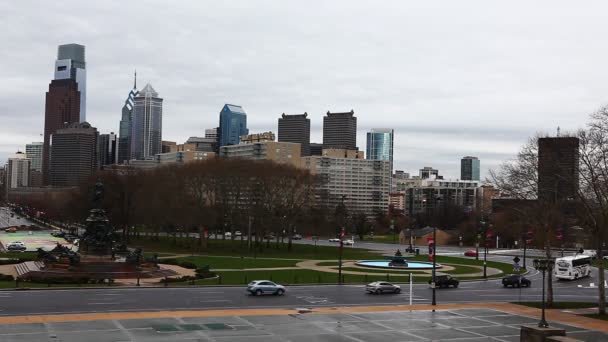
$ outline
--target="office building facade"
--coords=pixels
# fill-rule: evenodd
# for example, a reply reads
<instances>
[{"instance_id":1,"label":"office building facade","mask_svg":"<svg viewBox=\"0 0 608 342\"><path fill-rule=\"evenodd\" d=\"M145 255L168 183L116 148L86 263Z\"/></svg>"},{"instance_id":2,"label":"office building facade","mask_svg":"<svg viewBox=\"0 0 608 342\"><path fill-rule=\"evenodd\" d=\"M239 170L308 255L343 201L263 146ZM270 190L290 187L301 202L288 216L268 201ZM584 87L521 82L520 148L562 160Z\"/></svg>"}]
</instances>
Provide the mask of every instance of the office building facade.
<instances>
[{"instance_id":1,"label":"office building facade","mask_svg":"<svg viewBox=\"0 0 608 342\"><path fill-rule=\"evenodd\" d=\"M461 180L465 180L480 181L480 160L476 157L470 156L466 156L461 159Z\"/></svg>"},{"instance_id":2,"label":"office building facade","mask_svg":"<svg viewBox=\"0 0 608 342\"><path fill-rule=\"evenodd\" d=\"M538 196L539 200L554 202L576 198L579 187L579 139L574 137L549 137L538 139Z\"/></svg>"},{"instance_id":3,"label":"office building facade","mask_svg":"<svg viewBox=\"0 0 608 342\"><path fill-rule=\"evenodd\" d=\"M26 144L26 154L27 158L31 160L30 170L42 172L42 164L43 146L43 142L33 142L30 144Z\"/></svg>"},{"instance_id":4,"label":"office building facade","mask_svg":"<svg viewBox=\"0 0 608 342\"><path fill-rule=\"evenodd\" d=\"M162 152L162 111L163 100L149 83L134 97L134 103L131 127L131 133L130 137L131 141L131 159L141 160L154 158L155 155Z\"/></svg>"},{"instance_id":5,"label":"office building facade","mask_svg":"<svg viewBox=\"0 0 608 342\"><path fill-rule=\"evenodd\" d=\"M378 212L387 213L389 204L390 180L390 166L389 161L317 156L302 157L302 167L317 176L318 182L315 188L316 205L332 210L343 201L350 213L358 212L363 213L369 218L373 218Z\"/></svg>"},{"instance_id":6,"label":"office building facade","mask_svg":"<svg viewBox=\"0 0 608 342\"><path fill-rule=\"evenodd\" d=\"M130 150L131 142L131 129L134 104L134 98L138 95L136 74L135 72L134 85L129 93L122 108L120 124L119 125L118 151L117 162L123 164L131 158L131 148Z\"/></svg>"},{"instance_id":7,"label":"office building facade","mask_svg":"<svg viewBox=\"0 0 608 342\"><path fill-rule=\"evenodd\" d=\"M98 138L97 147L97 156L98 160L97 163L98 167L103 169L106 166L116 164L118 161L118 149L117 136L112 132L108 134L100 134Z\"/></svg>"},{"instance_id":8,"label":"office building facade","mask_svg":"<svg viewBox=\"0 0 608 342\"><path fill-rule=\"evenodd\" d=\"M349 112L340 112L332 113L328 111L326 115L323 119L323 149L332 148L352 150L356 150L357 119L354 115L354 111L352 110Z\"/></svg>"},{"instance_id":9,"label":"office building facade","mask_svg":"<svg viewBox=\"0 0 608 342\"><path fill-rule=\"evenodd\" d=\"M218 142L216 137L207 137L207 136L203 138L199 137L190 137L185 143L195 146L194 150L202 152L216 152L217 154L218 148Z\"/></svg>"},{"instance_id":10,"label":"office building facade","mask_svg":"<svg viewBox=\"0 0 608 342\"><path fill-rule=\"evenodd\" d=\"M9 193L19 188L26 187L30 186L30 170L31 162L29 158L25 154L21 152L17 152L17 153L9 157L6 165L5 166L5 187L7 198Z\"/></svg>"},{"instance_id":11,"label":"office building facade","mask_svg":"<svg viewBox=\"0 0 608 342\"><path fill-rule=\"evenodd\" d=\"M50 185L57 186L77 186L88 179L93 176L97 169L97 147L98 133L96 129L86 122L82 123L75 123L66 128L59 129L52 136L52 140L50 162Z\"/></svg>"},{"instance_id":12,"label":"office building facade","mask_svg":"<svg viewBox=\"0 0 608 342\"><path fill-rule=\"evenodd\" d=\"M218 133L219 147L231 145L237 145L240 141L240 137L249 133L247 126L247 115L243 108L240 106L229 104L225 104L220 113L220 121Z\"/></svg>"},{"instance_id":13,"label":"office building facade","mask_svg":"<svg viewBox=\"0 0 608 342\"><path fill-rule=\"evenodd\" d=\"M302 149L301 154L303 156L311 156L310 147L310 121L306 112L303 114L298 114L288 115L284 113L282 115L278 120L278 142L286 142L299 143Z\"/></svg>"},{"instance_id":14,"label":"office building facade","mask_svg":"<svg viewBox=\"0 0 608 342\"><path fill-rule=\"evenodd\" d=\"M224 146L220 147L220 158L236 158L256 160L270 160L282 164L288 164L296 167L300 167L301 161L301 146L296 143L266 141L264 142L258 142Z\"/></svg>"},{"instance_id":15,"label":"office building facade","mask_svg":"<svg viewBox=\"0 0 608 342\"><path fill-rule=\"evenodd\" d=\"M86 122L86 73L85 50L85 46L77 44L65 44L58 47L57 59L55 63L55 67L54 80L70 79L73 80L77 83L77 89L80 94L79 113L79 122Z\"/></svg>"},{"instance_id":16,"label":"office building facade","mask_svg":"<svg viewBox=\"0 0 608 342\"><path fill-rule=\"evenodd\" d=\"M441 179L444 177L439 175L439 171L438 170L431 167L423 167L423 168L419 170L419 178L424 179Z\"/></svg>"}]
</instances>

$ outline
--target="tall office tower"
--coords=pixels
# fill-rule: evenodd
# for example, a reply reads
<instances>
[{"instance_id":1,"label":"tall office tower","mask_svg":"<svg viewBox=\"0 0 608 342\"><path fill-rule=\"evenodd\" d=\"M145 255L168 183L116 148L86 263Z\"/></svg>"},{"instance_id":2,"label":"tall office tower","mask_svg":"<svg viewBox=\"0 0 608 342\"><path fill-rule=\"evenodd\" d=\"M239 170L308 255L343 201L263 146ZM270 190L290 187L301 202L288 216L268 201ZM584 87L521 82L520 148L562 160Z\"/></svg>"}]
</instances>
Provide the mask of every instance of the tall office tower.
<instances>
[{"instance_id":1,"label":"tall office tower","mask_svg":"<svg viewBox=\"0 0 608 342\"><path fill-rule=\"evenodd\" d=\"M97 168L97 159L96 155L98 135L96 128L92 127L86 122L82 123L74 123L68 127L57 130L52 136L51 154L50 161L50 185L57 186L77 186L92 176L93 176Z\"/></svg>"},{"instance_id":2,"label":"tall office tower","mask_svg":"<svg viewBox=\"0 0 608 342\"><path fill-rule=\"evenodd\" d=\"M7 163L5 167L5 186L7 197L8 199L8 193L12 190L17 188L30 186L29 182L30 172L30 160L23 152L19 152L9 157Z\"/></svg>"},{"instance_id":3,"label":"tall office tower","mask_svg":"<svg viewBox=\"0 0 608 342\"><path fill-rule=\"evenodd\" d=\"M50 136L57 130L70 124L84 121L86 113L85 107L86 103L86 80L84 46L76 44L68 44L58 46L58 52L57 59L55 63L54 78L50 83L48 92L46 93L45 116L44 138L42 163L43 183L48 184L49 171L50 141Z\"/></svg>"},{"instance_id":4,"label":"tall office tower","mask_svg":"<svg viewBox=\"0 0 608 342\"><path fill-rule=\"evenodd\" d=\"M393 162L393 155L394 133L394 129L381 129L373 129L367 133L367 139L366 158L372 160L386 160L390 162L391 175L392 174Z\"/></svg>"},{"instance_id":5,"label":"tall office tower","mask_svg":"<svg viewBox=\"0 0 608 342\"><path fill-rule=\"evenodd\" d=\"M556 202L561 200L574 199L577 195L579 184L579 139L574 137L553 137L549 138L539 138L538 143L538 198L545 201Z\"/></svg>"},{"instance_id":6,"label":"tall office tower","mask_svg":"<svg viewBox=\"0 0 608 342\"><path fill-rule=\"evenodd\" d=\"M85 48L83 45L75 44L67 44L63 45L59 45L57 59L55 63L55 80L64 79L71 79L76 81L78 85L78 90L80 93L80 105L79 122L83 122L86 121L86 73L85 52Z\"/></svg>"},{"instance_id":7,"label":"tall office tower","mask_svg":"<svg viewBox=\"0 0 608 342\"><path fill-rule=\"evenodd\" d=\"M212 138L217 139L218 135L218 128L213 128L211 129L205 129L205 138Z\"/></svg>"},{"instance_id":8,"label":"tall office tower","mask_svg":"<svg viewBox=\"0 0 608 342\"><path fill-rule=\"evenodd\" d=\"M108 165L112 165L117 163L117 136L112 132L109 134L100 134L98 138L97 145L97 166L102 169Z\"/></svg>"},{"instance_id":9,"label":"tall office tower","mask_svg":"<svg viewBox=\"0 0 608 342\"><path fill-rule=\"evenodd\" d=\"M131 159L143 160L148 159L153 159L155 155L162 152L162 109L163 99L158 96L158 94L149 83L134 97L134 104L131 128Z\"/></svg>"},{"instance_id":10,"label":"tall office tower","mask_svg":"<svg viewBox=\"0 0 608 342\"><path fill-rule=\"evenodd\" d=\"M328 111L326 116L323 119L323 149L332 148L353 150L357 150L356 141L357 119L354 115L354 111L352 109L350 112L334 113Z\"/></svg>"},{"instance_id":11,"label":"tall office tower","mask_svg":"<svg viewBox=\"0 0 608 342\"><path fill-rule=\"evenodd\" d=\"M278 142L289 142L301 144L301 156L311 156L310 147L310 119L306 117L309 115L305 112L304 114L300 114L288 115L284 113L282 115L278 120Z\"/></svg>"},{"instance_id":12,"label":"tall office tower","mask_svg":"<svg viewBox=\"0 0 608 342\"><path fill-rule=\"evenodd\" d=\"M240 141L240 137L249 133L247 126L247 118L246 113L242 107L240 106L229 104L225 104L220 113L220 123L218 131L218 135L219 147L231 145L237 145Z\"/></svg>"},{"instance_id":13,"label":"tall office tower","mask_svg":"<svg viewBox=\"0 0 608 342\"><path fill-rule=\"evenodd\" d=\"M461 180L469 180L480 181L480 161L477 157L471 156L466 156L461 159Z\"/></svg>"},{"instance_id":14,"label":"tall office tower","mask_svg":"<svg viewBox=\"0 0 608 342\"><path fill-rule=\"evenodd\" d=\"M323 155L323 144L319 143L310 143L310 155L313 156L319 156Z\"/></svg>"},{"instance_id":15,"label":"tall office tower","mask_svg":"<svg viewBox=\"0 0 608 342\"><path fill-rule=\"evenodd\" d=\"M33 142L30 144L26 144L26 154L27 158L31 161L30 169L33 171L37 171L42 172L42 162L43 146L43 142Z\"/></svg>"},{"instance_id":16,"label":"tall office tower","mask_svg":"<svg viewBox=\"0 0 608 342\"><path fill-rule=\"evenodd\" d=\"M129 93L127 98L122 108L122 114L119 126L118 151L117 163L123 164L131 158L130 141L132 118L133 111L134 105L134 100L138 93L136 81L136 71L135 73L134 84L133 89Z\"/></svg>"}]
</instances>

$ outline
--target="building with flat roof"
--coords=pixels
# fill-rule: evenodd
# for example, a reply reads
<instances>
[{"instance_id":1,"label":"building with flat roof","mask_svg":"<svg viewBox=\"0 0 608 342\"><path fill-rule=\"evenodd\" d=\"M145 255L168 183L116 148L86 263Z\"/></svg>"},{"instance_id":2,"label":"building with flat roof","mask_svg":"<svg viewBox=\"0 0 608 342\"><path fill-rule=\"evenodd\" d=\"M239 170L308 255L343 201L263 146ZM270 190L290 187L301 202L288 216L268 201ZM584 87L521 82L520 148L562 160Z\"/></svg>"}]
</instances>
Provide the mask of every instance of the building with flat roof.
<instances>
[{"instance_id":1,"label":"building with flat roof","mask_svg":"<svg viewBox=\"0 0 608 342\"><path fill-rule=\"evenodd\" d=\"M322 156L323 152L323 144L321 143L310 143L310 155L313 156Z\"/></svg>"},{"instance_id":2,"label":"building with flat roof","mask_svg":"<svg viewBox=\"0 0 608 342\"><path fill-rule=\"evenodd\" d=\"M364 159L364 153L363 151L353 150L341 149L333 148L329 148L325 149L325 147L322 151L322 156L328 157L343 158L347 158Z\"/></svg>"},{"instance_id":3,"label":"building with flat roof","mask_svg":"<svg viewBox=\"0 0 608 342\"><path fill-rule=\"evenodd\" d=\"M9 193L18 189L21 188L30 186L30 174L31 160L27 157L25 153L18 152L9 157L5 167L5 181L4 181L7 198L9 198Z\"/></svg>"},{"instance_id":4,"label":"building with flat roof","mask_svg":"<svg viewBox=\"0 0 608 342\"><path fill-rule=\"evenodd\" d=\"M57 186L77 186L95 174L97 167L97 155L96 157L98 134L97 129L86 122L73 124L68 127L57 130L52 136L50 163L50 185Z\"/></svg>"},{"instance_id":5,"label":"building with flat roof","mask_svg":"<svg viewBox=\"0 0 608 342\"><path fill-rule=\"evenodd\" d=\"M277 163L288 164L299 168L301 161L301 146L296 143L266 141L248 144L244 144L224 146L220 147L220 158L237 158L257 160L271 160Z\"/></svg>"},{"instance_id":6,"label":"building with flat roof","mask_svg":"<svg viewBox=\"0 0 608 342\"><path fill-rule=\"evenodd\" d=\"M354 111L352 110L349 112L338 112L332 113L328 111L326 115L323 119L323 149L332 148L352 150L357 150L356 142L357 124L357 119L354 115Z\"/></svg>"},{"instance_id":7,"label":"building with flat roof","mask_svg":"<svg viewBox=\"0 0 608 342\"><path fill-rule=\"evenodd\" d=\"M366 155L367 159L378 160L388 160L393 166L393 156L394 134L394 130L386 128L374 128L369 132L367 134L367 138Z\"/></svg>"},{"instance_id":8,"label":"building with flat roof","mask_svg":"<svg viewBox=\"0 0 608 342\"><path fill-rule=\"evenodd\" d=\"M289 142L301 144L302 151L301 156L310 156L310 120L306 112L303 114L294 114L290 115L283 113L281 117L278 120L278 142Z\"/></svg>"},{"instance_id":9,"label":"building with flat roof","mask_svg":"<svg viewBox=\"0 0 608 342\"><path fill-rule=\"evenodd\" d=\"M579 185L579 139L575 137L549 137L538 139L538 196L539 200L555 202L562 200L573 199L577 196Z\"/></svg>"},{"instance_id":10,"label":"building with flat roof","mask_svg":"<svg viewBox=\"0 0 608 342\"><path fill-rule=\"evenodd\" d=\"M118 146L117 135L112 132L108 134L101 134L98 136L97 147L97 164L98 168L103 168L106 166L116 164L118 161Z\"/></svg>"},{"instance_id":11,"label":"building with flat roof","mask_svg":"<svg viewBox=\"0 0 608 342\"><path fill-rule=\"evenodd\" d=\"M244 135L240 137L240 142L241 144L245 143L245 144L249 143L262 142L271 141L275 141L275 137L274 133L269 131L269 132L258 133L252 134Z\"/></svg>"},{"instance_id":12,"label":"building with flat roof","mask_svg":"<svg viewBox=\"0 0 608 342\"><path fill-rule=\"evenodd\" d=\"M461 180L467 180L480 181L480 161L477 157L471 156L466 156L461 159Z\"/></svg>"},{"instance_id":13,"label":"building with flat roof","mask_svg":"<svg viewBox=\"0 0 608 342\"><path fill-rule=\"evenodd\" d=\"M317 176L318 183L315 189L316 205L330 209L334 208L343 202L350 213L360 212L372 219L378 212L387 213L389 204L390 180L390 162L381 160L369 160L361 158L352 158L321 156L302 157L302 167Z\"/></svg>"},{"instance_id":14,"label":"building with flat roof","mask_svg":"<svg viewBox=\"0 0 608 342\"><path fill-rule=\"evenodd\" d=\"M204 152L215 152L217 155L218 147L218 142L216 138L212 137L190 137L184 145L188 144L194 146L194 150Z\"/></svg>"},{"instance_id":15,"label":"building with flat roof","mask_svg":"<svg viewBox=\"0 0 608 342\"><path fill-rule=\"evenodd\" d=\"M33 142L26 145L26 155L28 159L30 159L31 163L30 168L32 171L36 171L41 172L42 170L42 164L43 146L43 142Z\"/></svg>"},{"instance_id":16,"label":"building with flat roof","mask_svg":"<svg viewBox=\"0 0 608 342\"><path fill-rule=\"evenodd\" d=\"M236 145L240 143L240 137L249 133L247 126L247 115L243 108L240 106L229 104L225 104L220 113L220 123L218 132L219 146L220 147L231 145Z\"/></svg>"}]
</instances>

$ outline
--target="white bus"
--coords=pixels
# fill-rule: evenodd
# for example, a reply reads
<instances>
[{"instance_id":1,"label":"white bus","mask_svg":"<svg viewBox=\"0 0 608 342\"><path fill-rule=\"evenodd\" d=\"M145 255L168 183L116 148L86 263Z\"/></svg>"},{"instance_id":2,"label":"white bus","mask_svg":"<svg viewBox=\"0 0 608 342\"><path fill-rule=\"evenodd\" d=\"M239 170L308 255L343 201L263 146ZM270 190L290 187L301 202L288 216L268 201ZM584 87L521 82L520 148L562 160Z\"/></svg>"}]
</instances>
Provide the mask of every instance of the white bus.
<instances>
[{"instance_id":1,"label":"white bus","mask_svg":"<svg viewBox=\"0 0 608 342\"><path fill-rule=\"evenodd\" d=\"M557 279L568 279L570 280L590 276L591 270L591 262L592 258L590 256L584 255L579 254L579 255L557 258L555 262L555 275Z\"/></svg>"}]
</instances>

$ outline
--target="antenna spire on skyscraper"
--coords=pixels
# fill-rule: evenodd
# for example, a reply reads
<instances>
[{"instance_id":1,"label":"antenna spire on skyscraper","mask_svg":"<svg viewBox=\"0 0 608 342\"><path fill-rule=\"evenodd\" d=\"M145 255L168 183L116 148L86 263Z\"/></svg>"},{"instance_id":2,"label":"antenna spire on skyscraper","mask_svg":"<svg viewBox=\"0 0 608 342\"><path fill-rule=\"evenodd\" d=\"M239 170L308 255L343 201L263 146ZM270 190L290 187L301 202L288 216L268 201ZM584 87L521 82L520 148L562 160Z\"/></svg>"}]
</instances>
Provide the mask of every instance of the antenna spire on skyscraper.
<instances>
[{"instance_id":1,"label":"antenna spire on skyscraper","mask_svg":"<svg viewBox=\"0 0 608 342\"><path fill-rule=\"evenodd\" d=\"M134 77L134 88L132 89L137 89L136 82L137 84L137 73L135 68Z\"/></svg>"}]
</instances>

